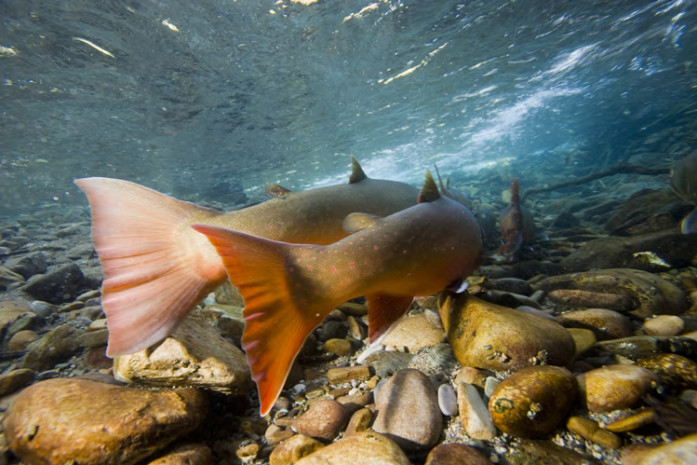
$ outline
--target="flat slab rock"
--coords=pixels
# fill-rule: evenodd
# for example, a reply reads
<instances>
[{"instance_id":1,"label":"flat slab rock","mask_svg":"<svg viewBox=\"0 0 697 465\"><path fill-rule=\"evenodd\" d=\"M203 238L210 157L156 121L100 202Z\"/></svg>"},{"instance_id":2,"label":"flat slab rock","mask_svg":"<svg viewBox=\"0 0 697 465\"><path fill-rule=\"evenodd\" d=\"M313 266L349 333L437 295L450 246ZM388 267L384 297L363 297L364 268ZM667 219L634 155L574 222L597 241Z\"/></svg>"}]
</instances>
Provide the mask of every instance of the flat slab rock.
<instances>
[{"instance_id":1,"label":"flat slab rock","mask_svg":"<svg viewBox=\"0 0 697 465\"><path fill-rule=\"evenodd\" d=\"M243 393L252 387L251 377L244 353L238 348L220 336L216 329L199 315L192 313L179 324L173 334L156 346L132 354L114 357L114 376L122 381L138 384L161 386L200 387L230 394Z\"/></svg>"},{"instance_id":2,"label":"flat slab rock","mask_svg":"<svg viewBox=\"0 0 697 465\"><path fill-rule=\"evenodd\" d=\"M207 399L201 391L190 389L148 391L77 378L59 378L40 382L25 389L19 394L7 413L4 430L8 446L24 463L55 465L78 463L82 465L127 465L134 464L166 446L178 438L199 426L207 412Z\"/></svg>"}]
</instances>

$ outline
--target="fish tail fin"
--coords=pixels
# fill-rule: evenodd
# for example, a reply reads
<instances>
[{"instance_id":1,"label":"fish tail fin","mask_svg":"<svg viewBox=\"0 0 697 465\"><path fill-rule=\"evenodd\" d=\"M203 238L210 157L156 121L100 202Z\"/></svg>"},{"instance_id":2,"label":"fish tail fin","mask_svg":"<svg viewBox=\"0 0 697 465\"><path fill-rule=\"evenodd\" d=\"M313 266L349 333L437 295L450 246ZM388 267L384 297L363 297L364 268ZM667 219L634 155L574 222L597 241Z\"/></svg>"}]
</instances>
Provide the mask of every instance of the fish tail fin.
<instances>
[{"instance_id":1,"label":"fish tail fin","mask_svg":"<svg viewBox=\"0 0 697 465\"><path fill-rule=\"evenodd\" d=\"M242 342L259 394L261 415L266 416L279 395L287 378L293 362L309 334L339 302L328 302L322 299L312 298L311 281L295 273L295 251L301 248L312 248L321 246L294 245L270 240L223 228L200 225L191 225L195 230L206 235L217 250L223 261L230 280L239 290L245 301L244 317L246 322Z\"/></svg>"},{"instance_id":2,"label":"fish tail fin","mask_svg":"<svg viewBox=\"0 0 697 465\"><path fill-rule=\"evenodd\" d=\"M74 181L87 196L91 207L93 241L103 267L102 303L107 319L109 338L107 353L111 355L131 353L148 347L167 336L179 320L208 293L224 282L226 275L220 259L205 237L195 232L188 226L195 214L201 222L202 212L214 213L190 203L177 200L155 191L127 181L107 178L83 178Z\"/></svg>"}]
</instances>

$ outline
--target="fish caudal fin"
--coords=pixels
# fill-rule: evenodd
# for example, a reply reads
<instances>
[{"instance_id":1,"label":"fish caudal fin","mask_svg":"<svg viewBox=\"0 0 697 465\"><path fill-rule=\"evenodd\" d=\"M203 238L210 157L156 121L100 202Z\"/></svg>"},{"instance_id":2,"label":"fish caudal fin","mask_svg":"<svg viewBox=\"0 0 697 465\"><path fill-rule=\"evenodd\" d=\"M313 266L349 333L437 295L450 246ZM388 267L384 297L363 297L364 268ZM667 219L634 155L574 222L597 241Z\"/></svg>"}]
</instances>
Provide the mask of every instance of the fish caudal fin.
<instances>
[{"instance_id":1,"label":"fish caudal fin","mask_svg":"<svg viewBox=\"0 0 697 465\"><path fill-rule=\"evenodd\" d=\"M293 295L301 295L303 284L299 280L293 281L290 265L293 259L292 249L296 247L312 247L278 242L223 228L200 225L191 225L195 230L205 234L216 248L227 270L231 283L237 287L245 301L244 317L246 322L242 342L259 394L261 415L265 416L271 409L282 389L294 360L310 332L319 325L333 307L331 303L326 303L328 310L315 310L312 302L297 303Z\"/></svg>"},{"instance_id":2,"label":"fish caudal fin","mask_svg":"<svg viewBox=\"0 0 697 465\"><path fill-rule=\"evenodd\" d=\"M207 211L193 204L180 201L134 183L108 178L85 178L74 181L87 195L91 207L93 241L103 267L102 305L106 315L109 332L108 355L128 354L146 348L166 337L180 319L208 293L224 282L226 275L220 259L205 237L192 230L188 225L193 214Z\"/></svg>"}]
</instances>

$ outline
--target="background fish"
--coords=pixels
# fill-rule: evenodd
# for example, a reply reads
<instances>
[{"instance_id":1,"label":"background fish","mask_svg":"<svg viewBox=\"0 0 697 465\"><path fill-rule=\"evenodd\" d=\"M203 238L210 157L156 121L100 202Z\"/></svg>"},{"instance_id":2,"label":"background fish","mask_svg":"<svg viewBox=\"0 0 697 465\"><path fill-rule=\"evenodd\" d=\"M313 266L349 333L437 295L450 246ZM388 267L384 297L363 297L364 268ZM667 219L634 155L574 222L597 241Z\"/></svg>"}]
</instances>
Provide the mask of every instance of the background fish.
<instances>
[{"instance_id":1,"label":"background fish","mask_svg":"<svg viewBox=\"0 0 697 465\"><path fill-rule=\"evenodd\" d=\"M677 162L676 162L671 171L671 185L676 194L685 201L693 205L697 206L697 150L695 150ZM681 225L681 233L688 234L697 232L697 209L695 209L682 220Z\"/></svg>"},{"instance_id":2,"label":"background fish","mask_svg":"<svg viewBox=\"0 0 697 465\"><path fill-rule=\"evenodd\" d=\"M92 237L103 268L102 305L107 317L109 332L108 355L131 353L146 348L167 336L177 322L206 295L225 281L227 275L220 258L207 239L190 228L193 223L221 226L276 240L315 244L329 244L346 236L341 223L349 213L359 211L384 216L414 205L418 194L418 189L403 183L367 178L357 161L352 158L353 170L348 184L314 189L285 195L245 209L223 213L178 200L131 182L106 178L87 178L74 181L88 196L92 214Z\"/></svg>"},{"instance_id":3,"label":"background fish","mask_svg":"<svg viewBox=\"0 0 697 465\"><path fill-rule=\"evenodd\" d=\"M519 184L518 179L513 179L511 186L511 204L501 214L499 219L500 225L501 236L503 244L497 251L495 255L506 261L512 261L516 256L522 245L532 240L535 234L531 215L523 209L520 203Z\"/></svg>"},{"instance_id":4,"label":"background fish","mask_svg":"<svg viewBox=\"0 0 697 465\"><path fill-rule=\"evenodd\" d=\"M277 398L287 377L293 361L308 335L338 305L355 297L366 296L369 312L370 341L376 340L405 312L416 295L428 295L447 288L458 289L462 280L480 264L482 249L481 231L474 217L468 209L456 201L440 195L429 172L417 205L381 219L374 219L373 224L329 246L297 245L274 241L214 226L192 225L194 229L206 235L222 257L230 280L239 290L245 301L244 315L246 323L242 344L259 391L261 415L266 415ZM349 229L356 219L360 228L371 222L353 216L347 220Z\"/></svg>"}]
</instances>

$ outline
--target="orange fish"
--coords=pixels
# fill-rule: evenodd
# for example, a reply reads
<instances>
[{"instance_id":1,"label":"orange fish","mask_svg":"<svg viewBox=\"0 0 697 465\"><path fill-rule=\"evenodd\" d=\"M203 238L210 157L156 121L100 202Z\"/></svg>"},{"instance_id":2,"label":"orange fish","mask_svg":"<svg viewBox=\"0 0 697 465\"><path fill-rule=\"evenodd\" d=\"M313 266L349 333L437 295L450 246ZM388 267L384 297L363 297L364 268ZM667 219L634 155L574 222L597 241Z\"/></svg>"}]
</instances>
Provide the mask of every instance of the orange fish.
<instances>
[{"instance_id":1,"label":"orange fish","mask_svg":"<svg viewBox=\"0 0 697 465\"><path fill-rule=\"evenodd\" d=\"M361 211L377 215L387 215L414 205L418 191L414 187L398 182L367 178L357 161L352 158L353 171L348 184L314 189L296 193L284 192L272 200L240 210L224 213L178 200L131 182L106 178L87 178L74 181L87 195L92 211L92 237L103 268L102 305L107 317L109 333L108 355L132 353L150 346L167 336L179 320L207 295L227 279L225 268L215 249L205 237L190 228L193 223L221 226L272 239L295 243L330 244L348 235L342 228L343 219L351 212Z\"/></svg>"},{"instance_id":2,"label":"orange fish","mask_svg":"<svg viewBox=\"0 0 697 465\"><path fill-rule=\"evenodd\" d=\"M507 261L512 261L516 256L522 245L532 240L534 236L534 225L530 214L525 211L520 204L519 183L517 179L513 179L511 186L511 201L510 206L500 214L500 228L503 245L499 248L494 256Z\"/></svg>"},{"instance_id":3,"label":"orange fish","mask_svg":"<svg viewBox=\"0 0 697 465\"><path fill-rule=\"evenodd\" d=\"M461 204L440 194L431 174L427 173L426 181L415 206L379 219L359 214L348 215L345 223L348 230L361 229L349 236L328 246L288 244L214 226L192 225L194 229L206 235L222 257L230 280L239 290L245 301L244 317L246 322L242 342L260 397L262 417L269 412L284 384L292 364L308 335L337 306L350 299L365 295L369 311L369 339L374 342L406 311L415 296L432 294L447 288L458 289L464 280L480 263L482 248L481 230L471 212Z\"/></svg>"}]
</instances>

